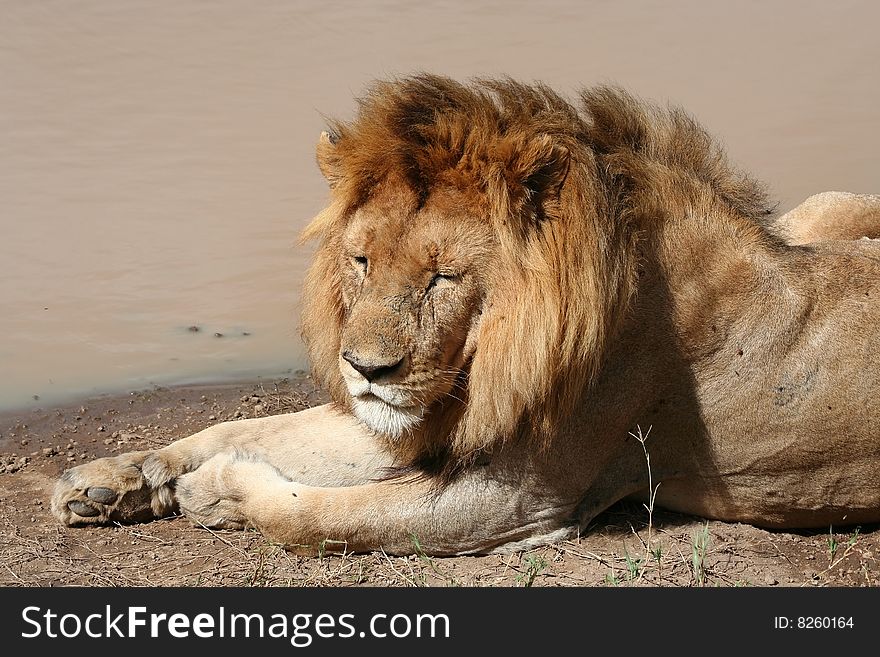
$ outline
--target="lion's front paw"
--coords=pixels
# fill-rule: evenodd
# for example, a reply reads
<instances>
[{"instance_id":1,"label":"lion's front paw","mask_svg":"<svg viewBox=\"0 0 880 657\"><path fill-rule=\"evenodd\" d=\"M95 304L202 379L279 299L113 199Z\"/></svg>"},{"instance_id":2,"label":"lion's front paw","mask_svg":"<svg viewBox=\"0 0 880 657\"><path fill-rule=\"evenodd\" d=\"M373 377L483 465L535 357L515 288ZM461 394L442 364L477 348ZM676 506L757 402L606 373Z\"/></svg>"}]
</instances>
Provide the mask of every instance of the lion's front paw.
<instances>
[{"instance_id":1,"label":"lion's front paw","mask_svg":"<svg viewBox=\"0 0 880 657\"><path fill-rule=\"evenodd\" d=\"M194 471L179 478L176 484L176 493L181 512L195 523L207 527L231 529L241 529L253 525L252 519L248 517L246 506L256 488L267 481L281 477L278 471L267 463L233 452L224 452L214 456Z\"/></svg>"},{"instance_id":2,"label":"lion's front paw","mask_svg":"<svg viewBox=\"0 0 880 657\"><path fill-rule=\"evenodd\" d=\"M158 452L131 452L120 456L98 459L65 471L56 485L51 504L54 515L66 525L106 524L113 521L126 522L141 522L168 515L175 511L176 505L170 482L173 476L163 458Z\"/></svg>"}]
</instances>

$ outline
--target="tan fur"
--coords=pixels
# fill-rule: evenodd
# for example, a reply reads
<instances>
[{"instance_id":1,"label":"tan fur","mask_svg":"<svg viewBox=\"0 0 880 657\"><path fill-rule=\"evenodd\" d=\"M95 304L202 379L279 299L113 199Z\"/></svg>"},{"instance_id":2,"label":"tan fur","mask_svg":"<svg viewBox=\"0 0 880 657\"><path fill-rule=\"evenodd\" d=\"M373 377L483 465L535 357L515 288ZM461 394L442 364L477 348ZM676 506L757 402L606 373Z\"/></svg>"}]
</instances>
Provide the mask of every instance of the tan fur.
<instances>
[{"instance_id":1,"label":"tan fur","mask_svg":"<svg viewBox=\"0 0 880 657\"><path fill-rule=\"evenodd\" d=\"M811 196L798 206L779 218L774 226L790 244L805 244L819 241L836 240L853 240L863 238L876 239L880 238L880 195L856 194L844 192L825 192Z\"/></svg>"},{"instance_id":2,"label":"tan fur","mask_svg":"<svg viewBox=\"0 0 880 657\"><path fill-rule=\"evenodd\" d=\"M330 202L303 235L321 242L304 286L303 332L316 375L330 390L334 404L265 420L222 424L160 450L93 462L68 471L57 487L52 509L69 525L140 518L120 500L143 499L139 513L168 514L176 508L205 526L253 527L286 544L412 553L414 536L430 554L452 554L527 547L573 535L610 504L647 487L644 454L629 432L652 427L648 445L659 504L684 512L772 527L814 527L880 520L880 374L875 366L880 347L880 247L869 241L832 241L797 247L795 233L822 240L822 217L850 206L836 205L774 222L762 186L732 167L707 133L682 111L656 109L615 88L585 90L577 107L544 86L488 79L466 85L438 76L422 75L378 83L362 99L354 121L334 124L318 141L318 163L331 188Z\"/></svg>"}]
</instances>

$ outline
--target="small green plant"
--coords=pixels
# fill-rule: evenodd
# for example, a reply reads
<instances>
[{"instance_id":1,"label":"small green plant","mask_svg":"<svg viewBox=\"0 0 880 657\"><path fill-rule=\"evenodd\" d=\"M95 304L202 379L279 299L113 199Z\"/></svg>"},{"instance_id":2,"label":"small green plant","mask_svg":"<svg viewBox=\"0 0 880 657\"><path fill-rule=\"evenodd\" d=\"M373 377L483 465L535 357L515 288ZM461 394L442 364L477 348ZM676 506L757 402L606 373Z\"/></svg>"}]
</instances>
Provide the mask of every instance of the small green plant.
<instances>
[{"instance_id":1,"label":"small green plant","mask_svg":"<svg viewBox=\"0 0 880 657\"><path fill-rule=\"evenodd\" d=\"M856 527L853 533L847 541L847 548L853 548L857 541L860 531L860 527Z\"/></svg>"},{"instance_id":2,"label":"small green plant","mask_svg":"<svg viewBox=\"0 0 880 657\"><path fill-rule=\"evenodd\" d=\"M657 545L651 552L654 559L660 564L662 560L662 554L663 552L662 545Z\"/></svg>"},{"instance_id":3,"label":"small green plant","mask_svg":"<svg viewBox=\"0 0 880 657\"><path fill-rule=\"evenodd\" d=\"M704 586L706 577L705 566L705 559L708 551L709 539L708 521L703 527L694 534L692 546L692 562L694 579L698 586Z\"/></svg>"},{"instance_id":4,"label":"small green plant","mask_svg":"<svg viewBox=\"0 0 880 657\"><path fill-rule=\"evenodd\" d=\"M523 587L531 587L535 579L548 565L547 561L542 556L530 554L525 557L526 568L525 572L518 575L516 579Z\"/></svg>"},{"instance_id":5,"label":"small green plant","mask_svg":"<svg viewBox=\"0 0 880 657\"><path fill-rule=\"evenodd\" d=\"M612 571L605 574L605 583L611 586L619 586L620 582L619 578L615 574L612 569Z\"/></svg>"},{"instance_id":6,"label":"small green plant","mask_svg":"<svg viewBox=\"0 0 880 657\"><path fill-rule=\"evenodd\" d=\"M628 572L627 581L632 581L638 578L640 573L643 562L643 559L635 559L629 555L625 547L624 548L624 558Z\"/></svg>"},{"instance_id":7,"label":"small green plant","mask_svg":"<svg viewBox=\"0 0 880 657\"><path fill-rule=\"evenodd\" d=\"M447 586L459 586L459 582L455 578L448 575L439 568L434 560L426 554L417 536L411 533L410 538L415 554L423 565L427 565L432 572L446 581ZM422 585L426 585L426 578L422 573Z\"/></svg>"},{"instance_id":8,"label":"small green plant","mask_svg":"<svg viewBox=\"0 0 880 657\"><path fill-rule=\"evenodd\" d=\"M827 541L829 556L829 561L833 561L836 554L840 546L839 542L836 538L833 533L833 526L829 526L829 535Z\"/></svg>"}]
</instances>

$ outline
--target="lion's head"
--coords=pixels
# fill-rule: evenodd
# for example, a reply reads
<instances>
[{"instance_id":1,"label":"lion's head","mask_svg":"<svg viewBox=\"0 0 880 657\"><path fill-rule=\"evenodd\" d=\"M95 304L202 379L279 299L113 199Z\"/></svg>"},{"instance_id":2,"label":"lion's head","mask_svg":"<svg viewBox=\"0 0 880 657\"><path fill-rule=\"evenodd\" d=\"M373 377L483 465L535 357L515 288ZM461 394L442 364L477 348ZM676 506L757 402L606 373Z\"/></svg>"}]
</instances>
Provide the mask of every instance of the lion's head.
<instances>
[{"instance_id":1,"label":"lion's head","mask_svg":"<svg viewBox=\"0 0 880 657\"><path fill-rule=\"evenodd\" d=\"M568 103L544 86L528 87L509 81L463 85L441 77L424 75L375 85L361 101L358 116L351 123L337 123L318 142L318 163L331 187L331 204L309 225L304 236L320 238L320 246L305 282L303 332L316 377L328 384L332 397L384 437L405 462L463 458L520 432L548 432L591 374L591 364L582 357L602 344L608 328L605 313L593 312L594 304L603 304L617 267L598 262L590 249L572 248L596 239L589 218L602 203L592 186L573 170L572 162L591 163L590 155L576 140L577 115ZM572 205L585 208L584 221L568 225Z\"/></svg>"},{"instance_id":2,"label":"lion's head","mask_svg":"<svg viewBox=\"0 0 880 657\"><path fill-rule=\"evenodd\" d=\"M465 85L440 76L423 75L375 84L360 102L354 121L334 124L318 143L317 160L331 188L331 203L307 228L303 237L321 240L304 288L303 332L316 377L328 385L333 398L388 441L404 463L457 463L513 436L531 436L546 444L599 370L609 340L625 312L637 276L636 231L629 230L617 198L622 190L609 183L613 144L642 129L637 116L625 112L632 99L603 89L583 101L594 106L592 125L571 104L543 85L525 85L509 80L486 80Z\"/></svg>"}]
</instances>

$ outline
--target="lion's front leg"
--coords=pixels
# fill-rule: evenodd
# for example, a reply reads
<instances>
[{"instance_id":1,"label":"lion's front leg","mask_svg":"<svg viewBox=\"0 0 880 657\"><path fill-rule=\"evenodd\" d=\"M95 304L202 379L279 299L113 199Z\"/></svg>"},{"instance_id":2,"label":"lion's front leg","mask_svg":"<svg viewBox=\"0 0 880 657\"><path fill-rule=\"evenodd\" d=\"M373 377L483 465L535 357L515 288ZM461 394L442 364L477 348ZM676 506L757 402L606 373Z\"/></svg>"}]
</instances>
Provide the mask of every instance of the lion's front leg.
<instances>
[{"instance_id":1,"label":"lion's front leg","mask_svg":"<svg viewBox=\"0 0 880 657\"><path fill-rule=\"evenodd\" d=\"M232 449L252 460L267 461L288 477L307 483L322 486L341 486L359 484L380 476L384 468L392 465L391 458L371 433L352 417L325 405L300 412L256 419L221 423L155 451L134 452L91 462L67 470L57 483L52 501L53 512L66 525L93 525L113 522L139 522L169 515L177 510L176 488L178 477L197 470L217 455Z\"/></svg>"},{"instance_id":2,"label":"lion's front leg","mask_svg":"<svg viewBox=\"0 0 880 657\"><path fill-rule=\"evenodd\" d=\"M69 525L98 525L113 522L142 522L171 515L177 510L174 484L177 477L194 469L246 433L230 430L225 422L178 441L158 450L132 452L113 457L102 458L66 470L56 484L51 503L52 512L63 523Z\"/></svg>"},{"instance_id":3,"label":"lion's front leg","mask_svg":"<svg viewBox=\"0 0 880 657\"><path fill-rule=\"evenodd\" d=\"M270 464L231 450L215 457L195 471L179 478L177 489L181 511L195 523L209 527L258 529L270 540L294 549L361 552L381 549L390 554L411 554L420 550L433 555L483 553L496 550L525 549L570 537L576 530L573 501L552 492L550 486L513 477L496 477L481 471L467 473L447 486L426 478L412 478L344 487L315 487L292 481Z\"/></svg>"}]
</instances>

